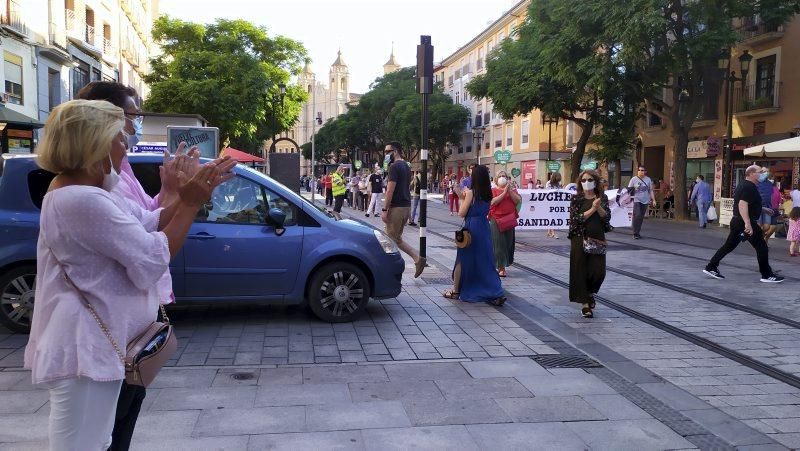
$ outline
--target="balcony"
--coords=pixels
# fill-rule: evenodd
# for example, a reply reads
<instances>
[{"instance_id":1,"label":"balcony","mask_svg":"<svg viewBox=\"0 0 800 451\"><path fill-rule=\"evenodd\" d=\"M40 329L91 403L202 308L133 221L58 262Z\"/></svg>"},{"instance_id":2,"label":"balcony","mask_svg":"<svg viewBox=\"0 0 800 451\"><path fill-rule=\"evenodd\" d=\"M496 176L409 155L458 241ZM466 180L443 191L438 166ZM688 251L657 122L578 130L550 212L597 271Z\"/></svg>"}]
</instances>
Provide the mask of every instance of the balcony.
<instances>
[{"instance_id":1,"label":"balcony","mask_svg":"<svg viewBox=\"0 0 800 451\"><path fill-rule=\"evenodd\" d=\"M757 45L783 37L784 33L784 25L769 25L762 21L750 21L746 20L738 29L740 36L740 43L746 45Z\"/></svg>"},{"instance_id":2,"label":"balcony","mask_svg":"<svg viewBox=\"0 0 800 451\"><path fill-rule=\"evenodd\" d=\"M10 0L6 2L0 2L0 24L7 30L24 37L28 37L28 29L23 18L21 2L14 0Z\"/></svg>"},{"instance_id":3,"label":"balcony","mask_svg":"<svg viewBox=\"0 0 800 451\"><path fill-rule=\"evenodd\" d=\"M95 27L87 24L86 26L85 35L85 42L91 45L94 45L96 36L95 33Z\"/></svg>"},{"instance_id":4,"label":"balcony","mask_svg":"<svg viewBox=\"0 0 800 451\"><path fill-rule=\"evenodd\" d=\"M109 56L113 57L116 53L116 47L111 40L107 38L103 38L103 50L104 56Z\"/></svg>"},{"instance_id":5,"label":"balcony","mask_svg":"<svg viewBox=\"0 0 800 451\"><path fill-rule=\"evenodd\" d=\"M81 21L77 17L75 11L70 9L65 9L66 25L66 32L69 37L83 40L82 39L85 37L85 31Z\"/></svg>"},{"instance_id":6,"label":"balcony","mask_svg":"<svg viewBox=\"0 0 800 451\"><path fill-rule=\"evenodd\" d=\"M783 83L775 83L771 86L766 88L759 88L755 85L751 85L744 87L736 87L734 91L734 112L739 116L753 116L774 113L780 111L780 88Z\"/></svg>"}]
</instances>

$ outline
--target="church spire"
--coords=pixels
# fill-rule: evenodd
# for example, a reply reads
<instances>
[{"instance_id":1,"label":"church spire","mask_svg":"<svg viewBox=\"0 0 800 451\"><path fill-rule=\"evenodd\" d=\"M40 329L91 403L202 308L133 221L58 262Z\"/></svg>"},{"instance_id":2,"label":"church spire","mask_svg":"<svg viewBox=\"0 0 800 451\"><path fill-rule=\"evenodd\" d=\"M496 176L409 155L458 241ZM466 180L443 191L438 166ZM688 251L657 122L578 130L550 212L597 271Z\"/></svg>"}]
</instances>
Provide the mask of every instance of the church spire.
<instances>
[{"instance_id":1,"label":"church spire","mask_svg":"<svg viewBox=\"0 0 800 451\"><path fill-rule=\"evenodd\" d=\"M396 61L394 53L394 42L392 42L392 48L390 56L388 61L383 66L385 75L396 71L400 69L400 65Z\"/></svg>"}]
</instances>

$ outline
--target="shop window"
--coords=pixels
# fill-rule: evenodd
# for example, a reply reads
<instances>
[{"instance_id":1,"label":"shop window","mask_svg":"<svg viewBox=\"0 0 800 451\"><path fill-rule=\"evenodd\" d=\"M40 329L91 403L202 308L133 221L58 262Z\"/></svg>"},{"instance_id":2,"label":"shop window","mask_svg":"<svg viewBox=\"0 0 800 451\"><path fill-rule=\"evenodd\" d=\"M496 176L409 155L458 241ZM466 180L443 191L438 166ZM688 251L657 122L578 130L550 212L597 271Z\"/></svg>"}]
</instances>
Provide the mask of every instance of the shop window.
<instances>
[{"instance_id":1,"label":"shop window","mask_svg":"<svg viewBox=\"0 0 800 451\"><path fill-rule=\"evenodd\" d=\"M8 103L19 105L23 105L24 98L23 93L23 86L22 59L21 57L6 51L4 52L5 86L5 92L8 96Z\"/></svg>"}]
</instances>

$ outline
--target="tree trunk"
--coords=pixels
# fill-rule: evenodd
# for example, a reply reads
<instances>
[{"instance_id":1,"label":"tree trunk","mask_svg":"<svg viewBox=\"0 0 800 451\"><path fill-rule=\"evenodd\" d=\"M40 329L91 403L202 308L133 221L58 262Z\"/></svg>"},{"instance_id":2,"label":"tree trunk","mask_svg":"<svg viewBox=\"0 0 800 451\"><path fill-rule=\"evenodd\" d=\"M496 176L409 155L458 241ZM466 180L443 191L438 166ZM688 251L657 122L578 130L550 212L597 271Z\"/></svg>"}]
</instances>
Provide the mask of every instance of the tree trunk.
<instances>
[{"instance_id":1,"label":"tree trunk","mask_svg":"<svg viewBox=\"0 0 800 451\"><path fill-rule=\"evenodd\" d=\"M580 167L585 152L586 146L592 134L593 126L594 125L592 121L587 121L582 124L578 124L581 128L581 134L576 144L576 148L571 157L571 170L569 179L563 183L565 184L576 181L581 172Z\"/></svg>"},{"instance_id":2,"label":"tree trunk","mask_svg":"<svg viewBox=\"0 0 800 451\"><path fill-rule=\"evenodd\" d=\"M674 185L673 189L675 200L673 208L675 213L675 218L681 220L685 220L689 218L689 212L687 200L686 185L686 172L687 150L689 138L689 134L688 129L674 126L671 134L674 141L673 158L673 163Z\"/></svg>"}]
</instances>

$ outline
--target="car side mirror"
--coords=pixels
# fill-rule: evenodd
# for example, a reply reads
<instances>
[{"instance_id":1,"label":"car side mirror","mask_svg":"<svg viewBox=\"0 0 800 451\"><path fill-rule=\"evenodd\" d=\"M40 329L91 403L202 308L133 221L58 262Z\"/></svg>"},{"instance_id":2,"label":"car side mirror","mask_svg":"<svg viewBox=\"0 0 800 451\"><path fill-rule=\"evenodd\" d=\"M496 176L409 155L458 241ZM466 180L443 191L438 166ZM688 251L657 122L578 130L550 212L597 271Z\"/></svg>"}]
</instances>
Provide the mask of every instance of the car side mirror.
<instances>
[{"instance_id":1,"label":"car side mirror","mask_svg":"<svg viewBox=\"0 0 800 451\"><path fill-rule=\"evenodd\" d=\"M269 217L271 222L275 227L275 231L276 235L280 236L286 231L284 226L286 219L286 213L280 209L276 208L271 208L268 212Z\"/></svg>"}]
</instances>

